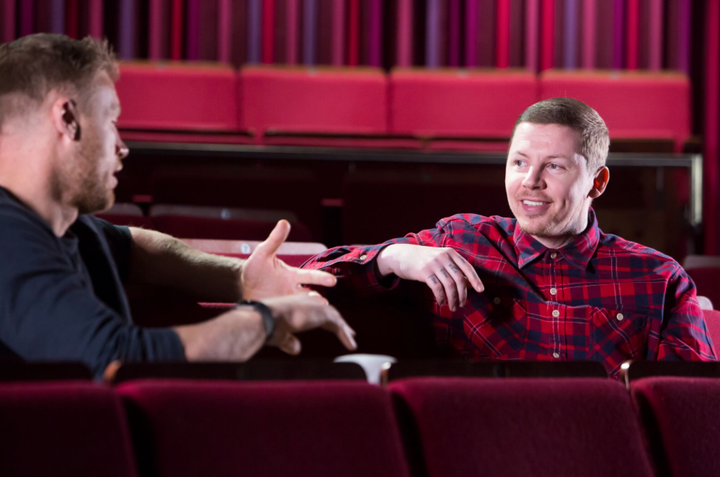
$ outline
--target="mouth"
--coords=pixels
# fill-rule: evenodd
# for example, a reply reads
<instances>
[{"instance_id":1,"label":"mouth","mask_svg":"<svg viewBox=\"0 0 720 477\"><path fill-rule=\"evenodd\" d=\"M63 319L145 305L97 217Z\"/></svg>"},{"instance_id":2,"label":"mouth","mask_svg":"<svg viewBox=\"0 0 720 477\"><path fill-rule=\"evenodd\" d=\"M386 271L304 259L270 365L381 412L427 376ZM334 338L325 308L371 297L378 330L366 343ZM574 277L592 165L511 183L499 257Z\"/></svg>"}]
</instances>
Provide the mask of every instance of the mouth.
<instances>
[{"instance_id":1,"label":"mouth","mask_svg":"<svg viewBox=\"0 0 720 477\"><path fill-rule=\"evenodd\" d=\"M528 214L536 214L545 212L551 206L551 202L529 199L521 199L520 202L522 206L523 211Z\"/></svg>"}]
</instances>

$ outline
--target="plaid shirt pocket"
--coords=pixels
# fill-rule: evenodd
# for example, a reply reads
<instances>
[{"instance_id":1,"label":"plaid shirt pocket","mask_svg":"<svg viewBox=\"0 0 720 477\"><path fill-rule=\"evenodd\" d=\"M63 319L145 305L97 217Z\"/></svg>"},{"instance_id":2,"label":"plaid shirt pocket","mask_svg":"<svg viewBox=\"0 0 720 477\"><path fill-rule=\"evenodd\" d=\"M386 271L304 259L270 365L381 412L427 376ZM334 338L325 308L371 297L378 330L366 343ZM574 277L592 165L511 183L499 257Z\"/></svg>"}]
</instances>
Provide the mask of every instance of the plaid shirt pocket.
<instances>
[{"instance_id":1,"label":"plaid shirt pocket","mask_svg":"<svg viewBox=\"0 0 720 477\"><path fill-rule=\"evenodd\" d=\"M646 351L648 328L648 317L637 313L608 309L599 309L595 308L590 320L590 359L605 362L608 368L617 369L625 360L643 357Z\"/></svg>"}]
</instances>

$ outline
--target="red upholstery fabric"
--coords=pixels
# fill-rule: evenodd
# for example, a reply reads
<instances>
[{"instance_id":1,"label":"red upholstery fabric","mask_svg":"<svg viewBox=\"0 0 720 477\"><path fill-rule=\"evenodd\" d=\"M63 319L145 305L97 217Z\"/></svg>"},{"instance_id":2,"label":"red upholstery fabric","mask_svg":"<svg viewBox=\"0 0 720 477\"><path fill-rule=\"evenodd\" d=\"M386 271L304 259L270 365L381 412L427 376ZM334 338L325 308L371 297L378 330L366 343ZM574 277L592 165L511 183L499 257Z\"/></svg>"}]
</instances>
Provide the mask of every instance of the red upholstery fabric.
<instances>
[{"instance_id":1,"label":"red upholstery fabric","mask_svg":"<svg viewBox=\"0 0 720 477\"><path fill-rule=\"evenodd\" d=\"M276 222L253 220L227 220L219 218L166 215L152 217L152 221L155 230L177 237L184 238L209 239L239 240L243 239L252 240L265 240L276 225ZM297 241L313 241L312 235L306 226L301 223L293 223L288 240Z\"/></svg>"},{"instance_id":2,"label":"red upholstery fabric","mask_svg":"<svg viewBox=\"0 0 720 477\"><path fill-rule=\"evenodd\" d=\"M93 476L126 477L137 475L134 463L128 430L120 400L111 390L94 384L68 381L64 383L1 384L0 390L0 472L4 477L49 475L61 477Z\"/></svg>"},{"instance_id":3,"label":"red upholstery fabric","mask_svg":"<svg viewBox=\"0 0 720 477\"><path fill-rule=\"evenodd\" d=\"M245 126L261 135L267 130L288 132L349 133L383 134L387 132L387 78L380 70L336 69L293 69L256 67L243 69L240 73L239 87Z\"/></svg>"},{"instance_id":4,"label":"red upholstery fabric","mask_svg":"<svg viewBox=\"0 0 720 477\"><path fill-rule=\"evenodd\" d=\"M173 143L205 143L218 144L249 145L255 143L255 139L249 134L240 132L229 134L223 134L199 133L189 130L183 133L179 132L158 131L136 130L129 130L121 129L120 133L122 140L127 141L160 142Z\"/></svg>"},{"instance_id":5,"label":"red upholstery fabric","mask_svg":"<svg viewBox=\"0 0 720 477\"><path fill-rule=\"evenodd\" d=\"M282 134L284 135L265 136L262 141L264 145L285 146L297 146L343 148L402 149L418 150L423 148L423 143L419 140L415 138L397 137L380 137L374 136L364 137L360 136L348 137L339 136L337 137Z\"/></svg>"},{"instance_id":6,"label":"red upholstery fabric","mask_svg":"<svg viewBox=\"0 0 720 477\"><path fill-rule=\"evenodd\" d=\"M295 475L307 477L331 477L344 476L403 477L408 475L389 395L379 388L360 382L338 381L278 383L187 382L167 380L127 382L116 389L130 403L132 431L148 439L147 443L138 448L154 454L154 461L146 461L147 456L141 456L141 462L151 465L159 476L257 475Z\"/></svg>"},{"instance_id":7,"label":"red upholstery fabric","mask_svg":"<svg viewBox=\"0 0 720 477\"><path fill-rule=\"evenodd\" d=\"M419 378L395 381L389 386L397 400L399 413L406 418L405 426L419 433L419 443L429 477L467 476L471 475L555 477L572 476L652 476L652 471L644 450L639 426L628 395L621 385L606 379L526 379Z\"/></svg>"},{"instance_id":8,"label":"red upholstery fabric","mask_svg":"<svg viewBox=\"0 0 720 477\"><path fill-rule=\"evenodd\" d=\"M235 72L230 66L199 66L139 63L123 63L121 67L121 76L116 85L122 108L122 113L117 124L123 128L219 130L239 130L237 106L238 107Z\"/></svg>"},{"instance_id":9,"label":"red upholstery fabric","mask_svg":"<svg viewBox=\"0 0 720 477\"><path fill-rule=\"evenodd\" d=\"M715 307L720 307L720 267L702 267L700 268L695 268L685 269L696 285L697 289L697 294L709 298Z\"/></svg>"},{"instance_id":10,"label":"red upholstery fabric","mask_svg":"<svg viewBox=\"0 0 720 477\"><path fill-rule=\"evenodd\" d=\"M713 378L694 378L658 377L638 380L631 383L631 392L634 400L646 419L646 425L655 448L655 453L660 459L658 465L661 469L666 467L670 470L660 474L678 477L694 477L720 475L720 458L718 452L720 445L720 405L720 380Z\"/></svg>"},{"instance_id":11,"label":"red upholstery fabric","mask_svg":"<svg viewBox=\"0 0 720 477\"><path fill-rule=\"evenodd\" d=\"M463 72L433 72L414 70L394 70L390 76L391 107L390 114L390 131L394 133L428 136L463 136L509 138L515 121L522 111L537 101L538 92L536 76L529 72Z\"/></svg>"},{"instance_id":12,"label":"red upholstery fabric","mask_svg":"<svg viewBox=\"0 0 720 477\"><path fill-rule=\"evenodd\" d=\"M691 103L689 78L680 73L600 72L578 72L546 71L540 77L541 99L562 96L567 96L581 100L597 110L608 126L611 138L671 138L675 140L678 152L691 133Z\"/></svg>"}]
</instances>

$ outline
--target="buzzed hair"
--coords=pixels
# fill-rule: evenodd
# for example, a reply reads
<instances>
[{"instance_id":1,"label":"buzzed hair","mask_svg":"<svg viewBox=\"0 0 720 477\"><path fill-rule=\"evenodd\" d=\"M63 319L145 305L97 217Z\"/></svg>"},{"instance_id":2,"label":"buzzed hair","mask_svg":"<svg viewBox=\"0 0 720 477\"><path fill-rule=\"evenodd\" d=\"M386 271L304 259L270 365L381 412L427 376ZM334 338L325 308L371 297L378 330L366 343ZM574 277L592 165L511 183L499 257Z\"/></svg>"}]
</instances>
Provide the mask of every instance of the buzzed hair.
<instances>
[{"instance_id":1,"label":"buzzed hair","mask_svg":"<svg viewBox=\"0 0 720 477\"><path fill-rule=\"evenodd\" d=\"M52 90L58 90L83 97L91 92L91 85L98 72L105 71L113 81L117 80L119 73L115 55L106 40L101 41L90 37L80 40L75 40L63 35L42 33L22 37L12 42L0 45L0 129L8 118L21 114L41 104Z\"/></svg>"},{"instance_id":2,"label":"buzzed hair","mask_svg":"<svg viewBox=\"0 0 720 477\"><path fill-rule=\"evenodd\" d=\"M594 174L605 165L608 154L610 141L608 129L604 121L594 109L579 100L565 97L556 97L533 104L520 115L515 124L511 140L518 125L522 123L543 124L556 124L569 127L580 133L580 153L588 160L588 170Z\"/></svg>"}]
</instances>

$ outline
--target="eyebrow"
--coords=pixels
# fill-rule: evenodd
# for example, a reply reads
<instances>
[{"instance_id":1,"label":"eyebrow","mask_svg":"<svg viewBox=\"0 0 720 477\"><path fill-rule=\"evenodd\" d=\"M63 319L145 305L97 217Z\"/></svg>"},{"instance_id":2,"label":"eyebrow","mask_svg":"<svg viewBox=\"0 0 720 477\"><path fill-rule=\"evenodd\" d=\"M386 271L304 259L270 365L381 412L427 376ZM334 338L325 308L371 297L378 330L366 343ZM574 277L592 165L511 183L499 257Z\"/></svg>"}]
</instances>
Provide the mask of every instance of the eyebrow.
<instances>
[{"instance_id":1,"label":"eyebrow","mask_svg":"<svg viewBox=\"0 0 720 477\"><path fill-rule=\"evenodd\" d=\"M564 159L569 160L571 159L567 156L562 154L554 154L546 156L542 159ZM518 155L522 156L526 158L528 157L528 155L520 151L515 151L515 154Z\"/></svg>"}]
</instances>

